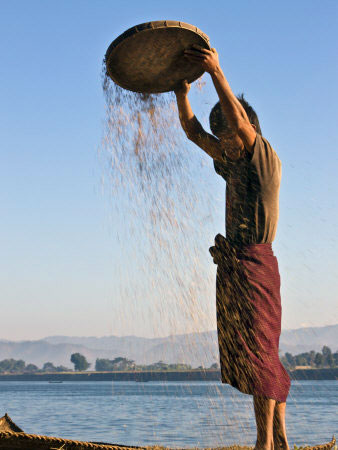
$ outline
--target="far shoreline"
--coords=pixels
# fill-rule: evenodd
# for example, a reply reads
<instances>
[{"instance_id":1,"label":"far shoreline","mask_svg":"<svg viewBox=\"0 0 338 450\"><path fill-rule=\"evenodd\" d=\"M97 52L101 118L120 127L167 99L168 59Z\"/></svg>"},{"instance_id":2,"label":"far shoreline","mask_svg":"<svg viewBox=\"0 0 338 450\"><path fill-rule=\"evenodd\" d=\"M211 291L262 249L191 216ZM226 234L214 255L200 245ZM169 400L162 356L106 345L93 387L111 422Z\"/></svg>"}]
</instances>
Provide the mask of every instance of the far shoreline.
<instances>
[{"instance_id":1,"label":"far shoreline","mask_svg":"<svg viewBox=\"0 0 338 450\"><path fill-rule=\"evenodd\" d=\"M53 382L74 381L78 382L83 381L118 381L143 382L156 381L171 382L184 381L188 382L199 381L221 381L220 370L205 370L167 371L135 371L95 372L86 371L84 372L51 372L27 374L0 374L0 381L38 381ZM288 372L290 376L291 380L338 380L338 367L334 368L304 369L296 369Z\"/></svg>"}]
</instances>

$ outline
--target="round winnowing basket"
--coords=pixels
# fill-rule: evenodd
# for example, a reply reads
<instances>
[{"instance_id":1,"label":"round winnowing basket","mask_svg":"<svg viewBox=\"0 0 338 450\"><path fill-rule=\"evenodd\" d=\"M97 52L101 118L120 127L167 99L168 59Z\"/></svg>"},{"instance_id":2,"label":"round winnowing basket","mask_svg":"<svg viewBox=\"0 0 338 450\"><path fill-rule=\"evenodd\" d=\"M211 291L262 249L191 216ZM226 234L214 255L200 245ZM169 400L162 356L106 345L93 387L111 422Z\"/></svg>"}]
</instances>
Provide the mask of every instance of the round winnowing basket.
<instances>
[{"instance_id":1,"label":"round winnowing basket","mask_svg":"<svg viewBox=\"0 0 338 450\"><path fill-rule=\"evenodd\" d=\"M120 86L131 91L146 93L159 93L173 91L184 78L190 83L199 78L204 72L199 65L188 61L184 56L184 50L190 48L193 44L197 44L206 49L210 49L208 36L196 27L187 23L176 21L156 21L141 24L128 29L111 43L105 55L105 60L107 73L112 80Z\"/></svg>"}]
</instances>

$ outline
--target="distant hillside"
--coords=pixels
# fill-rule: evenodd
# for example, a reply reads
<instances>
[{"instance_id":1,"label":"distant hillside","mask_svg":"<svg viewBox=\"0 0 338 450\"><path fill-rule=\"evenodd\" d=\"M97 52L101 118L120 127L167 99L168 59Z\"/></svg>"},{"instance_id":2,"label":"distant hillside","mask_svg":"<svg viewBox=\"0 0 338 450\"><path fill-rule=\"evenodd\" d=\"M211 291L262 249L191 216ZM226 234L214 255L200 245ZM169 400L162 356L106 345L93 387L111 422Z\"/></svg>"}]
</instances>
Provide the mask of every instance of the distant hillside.
<instances>
[{"instance_id":1,"label":"distant hillside","mask_svg":"<svg viewBox=\"0 0 338 450\"><path fill-rule=\"evenodd\" d=\"M280 347L283 351L283 353L288 352L293 354L313 350L320 351L324 344L330 347L332 351L338 351L338 324L334 325L321 327L312 327L289 330L282 331L280 342Z\"/></svg>"},{"instance_id":2,"label":"distant hillside","mask_svg":"<svg viewBox=\"0 0 338 450\"><path fill-rule=\"evenodd\" d=\"M96 357L113 359L119 355L133 360L139 364L150 364L161 360L167 363L183 362L196 367L201 365L208 367L218 359L217 335L216 331L205 332L171 336L163 338L142 338L134 336L120 337L114 336L100 337L80 337L52 336L36 341L29 341L13 342L5 340L0 340L0 361L7 358L22 359L28 363L32 363L39 366L48 361L58 365L63 365L71 368L70 355L76 352L83 354L94 365ZM280 346L281 353L289 352L295 354L311 350L320 351L325 344L330 347L332 351L338 350L338 324L330 326L306 328L291 330L284 330L281 335Z\"/></svg>"}]
</instances>

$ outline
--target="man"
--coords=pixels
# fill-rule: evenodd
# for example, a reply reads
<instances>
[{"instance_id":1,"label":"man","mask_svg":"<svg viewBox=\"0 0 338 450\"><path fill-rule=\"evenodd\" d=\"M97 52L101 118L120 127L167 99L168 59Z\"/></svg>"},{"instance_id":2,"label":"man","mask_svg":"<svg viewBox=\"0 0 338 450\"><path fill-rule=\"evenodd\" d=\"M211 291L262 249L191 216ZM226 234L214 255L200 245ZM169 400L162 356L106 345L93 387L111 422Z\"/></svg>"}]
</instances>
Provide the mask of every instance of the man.
<instances>
[{"instance_id":1,"label":"man","mask_svg":"<svg viewBox=\"0 0 338 450\"><path fill-rule=\"evenodd\" d=\"M188 138L213 158L216 172L226 180L226 239L218 234L215 239L215 245L210 251L217 266L216 297L217 323L222 379L222 383L228 383L242 392L253 395L257 432L256 449L269 450L275 448L289 449L285 425L285 414L286 400L290 386L289 376L279 360L278 351L281 321L280 281L277 260L272 251L271 244L275 236L278 219L278 201L281 172L281 164L279 158L266 139L262 137L258 119L255 112L242 96L237 98L233 93L221 69L216 49L209 50L196 45L184 52L187 60L201 66L211 77L220 100L212 110L210 116L210 125L213 135L206 132L198 121L191 109L188 97L190 87L186 81L175 91L181 124Z\"/></svg>"}]
</instances>

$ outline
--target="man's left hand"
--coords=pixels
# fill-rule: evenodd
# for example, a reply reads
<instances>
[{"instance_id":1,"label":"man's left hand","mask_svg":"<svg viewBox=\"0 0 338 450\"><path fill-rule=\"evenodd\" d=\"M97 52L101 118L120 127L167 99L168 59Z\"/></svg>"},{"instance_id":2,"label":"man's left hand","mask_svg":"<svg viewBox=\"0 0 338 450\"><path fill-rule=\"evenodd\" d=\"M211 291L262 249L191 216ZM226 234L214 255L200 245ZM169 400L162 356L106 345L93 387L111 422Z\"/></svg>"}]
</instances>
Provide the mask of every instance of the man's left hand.
<instances>
[{"instance_id":1,"label":"man's left hand","mask_svg":"<svg viewBox=\"0 0 338 450\"><path fill-rule=\"evenodd\" d=\"M189 61L200 65L206 72L211 73L215 72L219 67L219 60L218 55L216 49L212 48L211 50L206 49L196 44L193 44L192 48L184 51L184 55Z\"/></svg>"}]
</instances>

